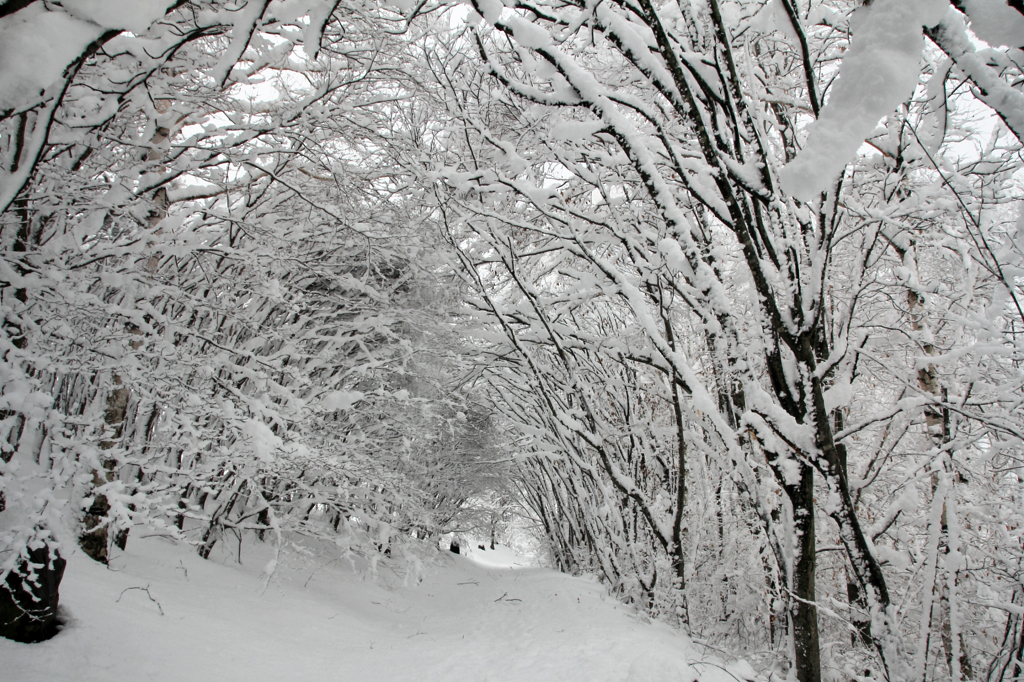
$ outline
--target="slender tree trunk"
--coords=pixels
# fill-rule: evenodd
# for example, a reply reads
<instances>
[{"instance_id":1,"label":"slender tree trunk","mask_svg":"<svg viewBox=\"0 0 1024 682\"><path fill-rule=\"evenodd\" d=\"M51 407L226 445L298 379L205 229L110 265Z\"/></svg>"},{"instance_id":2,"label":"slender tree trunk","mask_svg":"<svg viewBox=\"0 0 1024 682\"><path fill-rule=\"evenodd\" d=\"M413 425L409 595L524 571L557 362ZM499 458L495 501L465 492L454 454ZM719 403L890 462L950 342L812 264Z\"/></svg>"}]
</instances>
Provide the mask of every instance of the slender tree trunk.
<instances>
[{"instance_id":1,"label":"slender tree trunk","mask_svg":"<svg viewBox=\"0 0 1024 682\"><path fill-rule=\"evenodd\" d=\"M216 510L212 516L208 526L202 538L202 543L197 551L200 556L204 559L208 559L213 548L219 536L217 531L220 526L219 521L221 517L227 518L235 504L239 496L240 489L242 484L240 484L233 491L227 502Z\"/></svg>"},{"instance_id":2,"label":"slender tree trunk","mask_svg":"<svg viewBox=\"0 0 1024 682\"><path fill-rule=\"evenodd\" d=\"M859 643L865 646L871 646L872 642L870 626L871 624L866 599L860 584L856 576L847 564L845 572L848 603L850 610L850 622L854 629L851 635L851 646L855 646ZM846 473L848 481L848 459L846 445L837 442L836 448L840 461L840 465ZM837 432L843 428L843 415L838 409L835 416Z\"/></svg>"},{"instance_id":3,"label":"slender tree trunk","mask_svg":"<svg viewBox=\"0 0 1024 682\"><path fill-rule=\"evenodd\" d=\"M88 557L106 565L109 560L110 532L109 501L104 494L96 494L83 519L83 528L79 538L79 545ZM118 375L114 375L113 382L116 387L109 395L104 414L104 431L109 430L109 437L101 441L99 445L101 451L105 452L114 448L122 436L130 394ZM112 458L106 458L102 460L103 471L93 472L93 486L98 488L113 480L116 475L116 461ZM113 538L114 544L123 550L127 540L127 529L118 529Z\"/></svg>"},{"instance_id":4,"label":"slender tree trunk","mask_svg":"<svg viewBox=\"0 0 1024 682\"><path fill-rule=\"evenodd\" d=\"M960 631L956 632L957 644L954 648L949 590L943 576L936 572L936 583L933 587L937 613L929 615L938 627L946 663L951 675L954 669L954 649L958 649L959 653L956 657L961 676L967 679L973 678L973 668ZM918 338L923 352L928 357L934 357L938 352L933 342L923 306L925 301L912 286L907 288L907 304L911 328ZM930 404L924 407L925 424L929 438L938 449L950 444L951 439L949 411L940 405ZM930 362L917 370L917 379L919 387L939 401L946 402L945 389L941 386L936 366ZM943 558L950 553L949 532L946 503L943 499L940 519L938 555ZM906 267L911 268L917 281L916 240L911 239L907 250L897 249ZM942 466L952 488L954 476L948 465L948 461L944 456ZM936 494L940 487L937 473L933 473L931 482L932 494Z\"/></svg>"},{"instance_id":5,"label":"slender tree trunk","mask_svg":"<svg viewBox=\"0 0 1024 682\"><path fill-rule=\"evenodd\" d=\"M1015 682L1024 677L1024 616L1020 613L1008 612L1003 638L998 652L990 664L986 678L987 682ZM1012 603L1019 607L1024 604L1024 588L1017 586L1014 591L1012 598Z\"/></svg>"},{"instance_id":6,"label":"slender tree trunk","mask_svg":"<svg viewBox=\"0 0 1024 682\"><path fill-rule=\"evenodd\" d=\"M794 486L787 486L786 491L793 507L793 522L795 534L796 555L793 568L793 596L790 613L793 630L797 682L821 682L821 671L815 583L816 575L816 555L814 485L813 469L803 464L799 464L799 481Z\"/></svg>"},{"instance_id":7,"label":"slender tree trunk","mask_svg":"<svg viewBox=\"0 0 1024 682\"><path fill-rule=\"evenodd\" d=\"M679 588L679 592L682 602L680 610L681 618L684 628L689 632L689 612L686 594L685 557L687 544L686 540L685 517L687 500L686 459L687 450L682 409L678 386L674 382L671 387L676 428L677 448L677 476L675 510L672 528L672 557L673 569Z\"/></svg>"}]
</instances>

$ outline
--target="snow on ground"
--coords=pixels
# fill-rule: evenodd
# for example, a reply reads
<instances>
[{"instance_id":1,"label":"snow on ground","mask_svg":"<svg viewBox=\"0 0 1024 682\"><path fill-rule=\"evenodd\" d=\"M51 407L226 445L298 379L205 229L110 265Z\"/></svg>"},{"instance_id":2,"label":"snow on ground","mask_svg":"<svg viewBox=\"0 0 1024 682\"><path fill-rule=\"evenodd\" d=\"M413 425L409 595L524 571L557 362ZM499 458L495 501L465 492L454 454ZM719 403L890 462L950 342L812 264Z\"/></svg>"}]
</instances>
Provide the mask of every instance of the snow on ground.
<instances>
[{"instance_id":1,"label":"snow on ground","mask_svg":"<svg viewBox=\"0 0 1024 682\"><path fill-rule=\"evenodd\" d=\"M481 566L492 568L499 568L518 569L536 566L535 560L522 557L506 546L496 545L493 550L470 545L472 546L462 548L462 553L469 560Z\"/></svg>"},{"instance_id":2,"label":"snow on ground","mask_svg":"<svg viewBox=\"0 0 1024 682\"><path fill-rule=\"evenodd\" d=\"M108 570L76 552L69 559L60 600L69 622L53 640L31 645L0 639L0 679L13 682L188 680L308 680L354 682L366 681L525 682L736 682L737 678L711 662L690 664L700 658L681 634L660 623L643 623L630 608L615 601L595 582L539 568L493 568L482 563L515 564L515 556L505 550L475 550L471 559L440 551L435 566L428 566L421 583L392 574L373 581L360 578L347 564L321 562L317 568L288 567L285 561L267 586L259 575L270 555L258 555L265 548L244 547L241 566L227 555L207 562L188 551L156 539L134 540Z\"/></svg>"}]
</instances>

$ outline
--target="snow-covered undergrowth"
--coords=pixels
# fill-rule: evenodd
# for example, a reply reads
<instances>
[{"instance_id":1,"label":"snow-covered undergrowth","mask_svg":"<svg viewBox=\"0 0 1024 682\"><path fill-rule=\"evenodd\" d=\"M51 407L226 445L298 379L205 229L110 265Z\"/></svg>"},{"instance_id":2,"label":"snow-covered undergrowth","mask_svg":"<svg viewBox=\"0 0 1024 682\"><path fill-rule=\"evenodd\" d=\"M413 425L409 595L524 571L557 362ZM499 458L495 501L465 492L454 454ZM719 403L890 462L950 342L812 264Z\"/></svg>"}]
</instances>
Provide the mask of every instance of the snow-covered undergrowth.
<instances>
[{"instance_id":1,"label":"snow-covered undergrowth","mask_svg":"<svg viewBox=\"0 0 1024 682\"><path fill-rule=\"evenodd\" d=\"M30 646L0 639L1 678L20 682L74 680L253 680L496 681L736 682L717 660L703 659L682 634L659 623L642 622L631 609L606 596L601 584L543 569L497 569L443 551L418 579L379 572L376 580L365 579L347 563L281 564L268 584L260 574L266 560L259 547L243 546L242 565L225 553L208 562L158 539L136 541L106 569L77 552L70 557L62 594L62 609L68 624L53 640ZM497 564L512 558L499 548L491 559ZM477 551L485 562L493 551ZM746 665L732 668L737 678Z\"/></svg>"}]
</instances>

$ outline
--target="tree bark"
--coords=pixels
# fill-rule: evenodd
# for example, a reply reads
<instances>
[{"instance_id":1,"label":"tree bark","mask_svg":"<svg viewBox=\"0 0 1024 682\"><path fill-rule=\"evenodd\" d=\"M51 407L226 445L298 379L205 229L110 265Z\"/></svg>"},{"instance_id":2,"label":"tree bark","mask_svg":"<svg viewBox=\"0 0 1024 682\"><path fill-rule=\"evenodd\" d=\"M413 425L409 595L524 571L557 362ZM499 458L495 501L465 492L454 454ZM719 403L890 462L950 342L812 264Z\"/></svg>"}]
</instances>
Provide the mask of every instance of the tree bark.
<instances>
[{"instance_id":1,"label":"tree bark","mask_svg":"<svg viewBox=\"0 0 1024 682\"><path fill-rule=\"evenodd\" d=\"M815 582L816 574L816 554L814 484L813 469L806 465L799 464L799 481L795 485L786 487L786 492L792 504L796 551L793 569L793 587L794 597L791 601L791 619L793 630L797 682L821 682L821 670Z\"/></svg>"},{"instance_id":2,"label":"tree bark","mask_svg":"<svg viewBox=\"0 0 1024 682\"><path fill-rule=\"evenodd\" d=\"M65 560L45 545L29 550L27 558L22 559L0 587L0 636L21 642L38 642L51 638L58 630L57 611L59 600L58 588L62 578L66 564Z\"/></svg>"},{"instance_id":3,"label":"tree bark","mask_svg":"<svg viewBox=\"0 0 1024 682\"><path fill-rule=\"evenodd\" d=\"M94 499L83 519L83 529L79 537L79 545L87 556L103 564L108 564L111 539L110 503L106 496L100 493L95 495ZM108 395L104 418L104 431L109 430L110 436L99 443L100 450L106 452L114 448L122 435L130 394L128 388L121 385L121 378L115 374L113 381L116 388ZM103 471L93 472L93 486L98 488L115 479L117 462L112 458L105 458L102 462ZM127 540L127 529L122 528L113 533L113 544L123 551Z\"/></svg>"}]
</instances>

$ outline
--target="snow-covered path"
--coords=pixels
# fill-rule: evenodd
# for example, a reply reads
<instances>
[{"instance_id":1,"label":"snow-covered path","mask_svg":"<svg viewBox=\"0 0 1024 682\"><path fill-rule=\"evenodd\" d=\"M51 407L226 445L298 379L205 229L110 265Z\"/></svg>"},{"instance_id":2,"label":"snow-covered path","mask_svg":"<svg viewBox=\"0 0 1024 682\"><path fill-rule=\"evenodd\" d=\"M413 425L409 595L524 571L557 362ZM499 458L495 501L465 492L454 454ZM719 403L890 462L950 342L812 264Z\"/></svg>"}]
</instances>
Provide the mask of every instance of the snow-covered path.
<instances>
[{"instance_id":1,"label":"snow-covered path","mask_svg":"<svg viewBox=\"0 0 1024 682\"><path fill-rule=\"evenodd\" d=\"M522 682L689 682L697 678L707 682L734 682L734 677L711 665L689 665L697 657L683 636L663 625L640 622L628 608L605 596L601 585L545 569L492 569L446 552L418 586L405 586L395 577L390 585L362 580L346 568L328 566L305 570L282 568L268 588L262 586L256 557L244 566L221 565L151 540L135 544L143 549L120 557L109 571L78 554L71 557L62 590L62 604L73 619L57 637L43 644L23 645L0 639L0 679L5 681L268 680L368 681Z\"/></svg>"}]
</instances>

